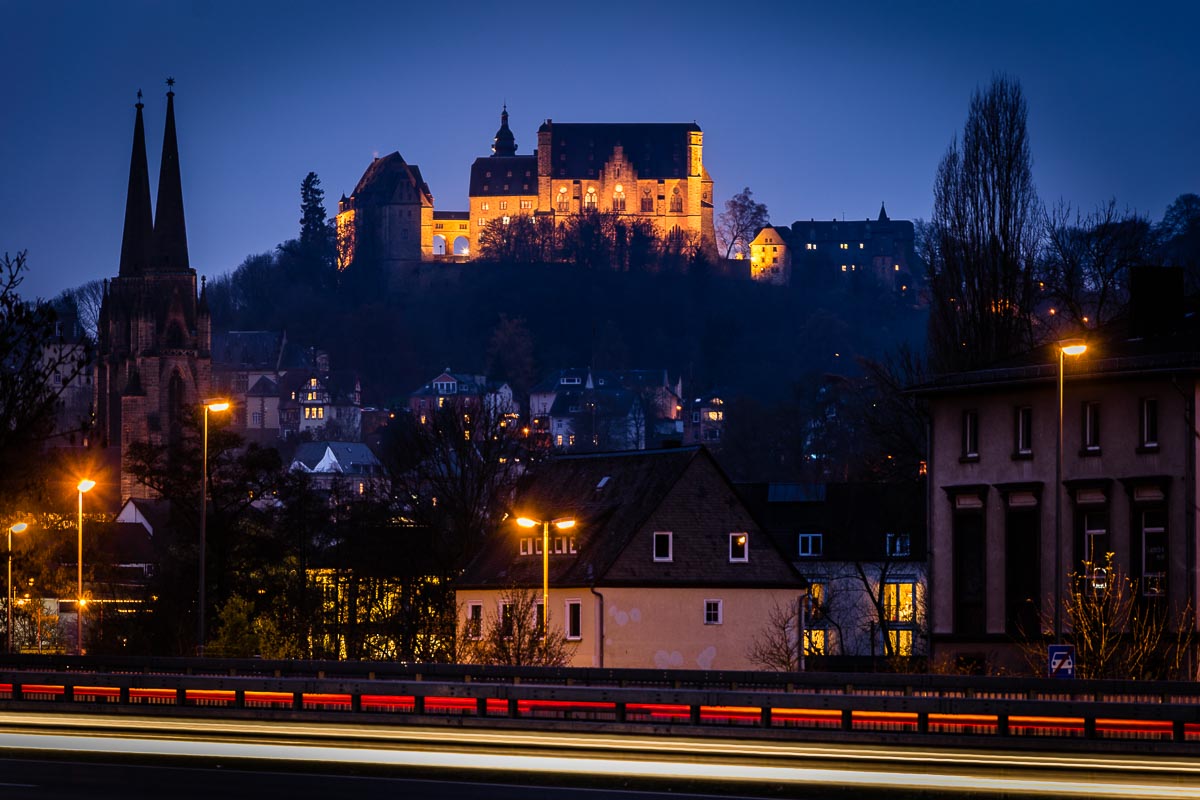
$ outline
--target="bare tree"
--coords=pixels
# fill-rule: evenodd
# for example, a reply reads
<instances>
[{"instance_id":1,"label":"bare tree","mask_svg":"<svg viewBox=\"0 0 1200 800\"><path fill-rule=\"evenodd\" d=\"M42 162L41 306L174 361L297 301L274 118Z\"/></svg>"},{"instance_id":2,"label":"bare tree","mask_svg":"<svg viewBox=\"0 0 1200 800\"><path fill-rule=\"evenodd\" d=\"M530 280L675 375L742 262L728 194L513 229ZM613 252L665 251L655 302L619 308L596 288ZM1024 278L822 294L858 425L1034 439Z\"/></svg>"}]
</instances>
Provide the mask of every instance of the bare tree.
<instances>
[{"instance_id":1,"label":"bare tree","mask_svg":"<svg viewBox=\"0 0 1200 800\"><path fill-rule=\"evenodd\" d=\"M1040 209L1033 181L1025 99L1018 83L1002 76L994 78L987 91L979 90L973 96L961 141L953 141L939 166L935 182L934 209L923 255L929 267L932 293L929 348L932 365L938 371L976 368L1028 348L1031 344L1036 260L1040 234Z\"/></svg>"},{"instance_id":2,"label":"bare tree","mask_svg":"<svg viewBox=\"0 0 1200 800\"><path fill-rule=\"evenodd\" d=\"M719 241L725 252L724 257L729 259L736 250L749 258L751 241L763 227L769 225L769 213L766 205L753 200L751 188L747 187L726 201L725 210L719 214L716 223L716 230Z\"/></svg>"},{"instance_id":3,"label":"bare tree","mask_svg":"<svg viewBox=\"0 0 1200 800\"><path fill-rule=\"evenodd\" d=\"M1083 679L1192 680L1195 676L1187 673L1188 659L1195 641L1194 610L1189 603L1173 611L1167 605L1165 599L1160 602L1140 596L1140 585L1114 562L1112 553L1107 553L1103 563L1083 562L1081 571L1070 575L1071 590L1064 599L1063 611L1068 630L1065 637L1075 648L1075 675ZM1021 645L1027 662L1036 674L1045 669L1046 651L1041 636L1021 636ZM1053 630L1053 612L1042 610L1042 630Z\"/></svg>"},{"instance_id":4,"label":"bare tree","mask_svg":"<svg viewBox=\"0 0 1200 800\"><path fill-rule=\"evenodd\" d=\"M1103 324L1122 311L1129 299L1129 269L1150 262L1155 244L1154 231L1149 221L1128 210L1119 211L1114 199L1085 217L1072 212L1070 206L1063 202L1045 214L1045 244L1040 271L1041 291L1056 304L1056 319L1076 329Z\"/></svg>"},{"instance_id":5,"label":"bare tree","mask_svg":"<svg viewBox=\"0 0 1200 800\"><path fill-rule=\"evenodd\" d=\"M520 587L509 587L500 593L498 608L484 616L477 630L469 619L457 636L457 662L471 664L490 664L510 666L542 666L553 667L566 666L574 653L575 645L567 641L562 630L549 625L544 637L537 594L534 590Z\"/></svg>"}]
</instances>

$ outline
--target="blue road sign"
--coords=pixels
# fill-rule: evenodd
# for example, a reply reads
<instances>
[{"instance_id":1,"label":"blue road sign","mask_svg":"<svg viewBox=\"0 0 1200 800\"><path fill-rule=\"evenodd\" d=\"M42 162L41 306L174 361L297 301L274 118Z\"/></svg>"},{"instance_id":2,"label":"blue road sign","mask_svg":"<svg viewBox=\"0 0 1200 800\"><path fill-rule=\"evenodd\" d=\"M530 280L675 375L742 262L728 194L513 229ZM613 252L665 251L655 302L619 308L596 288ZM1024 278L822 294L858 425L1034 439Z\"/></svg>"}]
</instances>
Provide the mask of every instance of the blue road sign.
<instances>
[{"instance_id":1,"label":"blue road sign","mask_svg":"<svg viewBox=\"0 0 1200 800\"><path fill-rule=\"evenodd\" d=\"M1052 645L1048 645L1048 673L1049 677L1070 679L1075 677L1075 650L1074 645L1064 644Z\"/></svg>"}]
</instances>

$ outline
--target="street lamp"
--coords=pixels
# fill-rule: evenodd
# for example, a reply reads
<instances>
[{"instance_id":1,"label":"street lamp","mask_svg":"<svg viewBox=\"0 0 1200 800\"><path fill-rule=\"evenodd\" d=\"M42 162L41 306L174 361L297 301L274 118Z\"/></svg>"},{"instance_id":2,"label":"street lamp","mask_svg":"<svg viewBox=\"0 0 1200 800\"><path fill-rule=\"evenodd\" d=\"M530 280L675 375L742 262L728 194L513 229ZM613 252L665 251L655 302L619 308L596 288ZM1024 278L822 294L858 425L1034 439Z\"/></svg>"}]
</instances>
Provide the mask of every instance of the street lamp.
<instances>
[{"instance_id":1,"label":"street lamp","mask_svg":"<svg viewBox=\"0 0 1200 800\"><path fill-rule=\"evenodd\" d=\"M12 586L12 533L23 533L29 526L24 522L18 522L8 528L7 545L7 587L6 602L7 616L6 639L6 653L12 654L12 632L13 622L12 605L13 601Z\"/></svg>"},{"instance_id":2,"label":"street lamp","mask_svg":"<svg viewBox=\"0 0 1200 800\"><path fill-rule=\"evenodd\" d=\"M520 527L531 528L541 525L543 530L543 614L542 629L543 639L546 640L548 635L548 620L550 608L548 600L549 590L548 570L549 540L549 529L551 524L561 530L572 528L576 524L574 518L567 517L550 520L537 520L525 517L519 517L516 521Z\"/></svg>"},{"instance_id":3,"label":"street lamp","mask_svg":"<svg viewBox=\"0 0 1200 800\"><path fill-rule=\"evenodd\" d=\"M1055 570L1054 574L1055 590L1055 620L1054 624L1055 644L1061 643L1063 634L1062 603L1063 576L1062 571L1062 509L1064 442L1063 420L1065 356L1081 356L1087 349L1087 344L1081 339L1064 339L1055 344L1058 352L1057 367L1057 436L1055 498Z\"/></svg>"},{"instance_id":4,"label":"street lamp","mask_svg":"<svg viewBox=\"0 0 1200 800\"><path fill-rule=\"evenodd\" d=\"M205 647L206 564L206 528L207 480L208 420L209 412L223 412L231 408L228 400L212 399L204 401L201 487L200 510L199 572L199 594L198 639L197 654L203 658Z\"/></svg>"},{"instance_id":5,"label":"street lamp","mask_svg":"<svg viewBox=\"0 0 1200 800\"><path fill-rule=\"evenodd\" d=\"M88 479L83 479L77 484L78 500L78 532L77 587L77 655L83 655L83 611L86 603L83 592L82 576L83 540L83 495L96 485L95 481Z\"/></svg>"}]
</instances>

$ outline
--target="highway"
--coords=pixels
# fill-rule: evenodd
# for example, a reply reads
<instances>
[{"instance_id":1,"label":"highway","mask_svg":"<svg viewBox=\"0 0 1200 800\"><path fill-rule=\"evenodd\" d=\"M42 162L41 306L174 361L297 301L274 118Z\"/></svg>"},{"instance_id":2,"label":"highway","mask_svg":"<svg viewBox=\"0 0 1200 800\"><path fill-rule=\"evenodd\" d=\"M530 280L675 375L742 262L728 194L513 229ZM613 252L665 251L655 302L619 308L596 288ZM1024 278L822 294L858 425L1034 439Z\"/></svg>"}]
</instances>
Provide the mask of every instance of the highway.
<instances>
[{"instance_id":1,"label":"highway","mask_svg":"<svg viewBox=\"0 0 1200 800\"><path fill-rule=\"evenodd\" d=\"M697 738L495 729L470 729L231 719L206 719L72 713L0 712L0 797L49 799L61 797L320 797L365 796L452 798L573 797L577 790L599 790L587 797L715 795L753 797L916 797L1009 796L1120 798L1200 798L1200 762L1190 758L941 748L933 746L841 745L739 738Z\"/></svg>"}]
</instances>

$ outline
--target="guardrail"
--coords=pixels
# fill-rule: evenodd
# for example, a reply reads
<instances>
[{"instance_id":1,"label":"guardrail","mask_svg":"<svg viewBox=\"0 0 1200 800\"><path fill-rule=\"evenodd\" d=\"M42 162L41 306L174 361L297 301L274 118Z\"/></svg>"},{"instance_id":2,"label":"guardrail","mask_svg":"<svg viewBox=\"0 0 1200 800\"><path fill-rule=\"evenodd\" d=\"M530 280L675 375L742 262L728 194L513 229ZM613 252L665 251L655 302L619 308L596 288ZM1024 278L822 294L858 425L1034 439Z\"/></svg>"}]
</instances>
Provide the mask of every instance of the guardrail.
<instances>
[{"instance_id":1,"label":"guardrail","mask_svg":"<svg viewBox=\"0 0 1200 800\"><path fill-rule=\"evenodd\" d=\"M949 741L952 734L976 745L1009 746L1016 742L1047 743L1045 737L1080 747L1111 739L1110 749L1170 746L1176 753L1200 750L1200 685L1180 682L1079 681L922 675L505 668L455 665L180 659L18 658L0 659L0 707L10 710L33 709L114 711L120 713L196 714L354 720L401 724L520 725L666 732L811 737L866 741L899 738Z\"/></svg>"}]
</instances>

